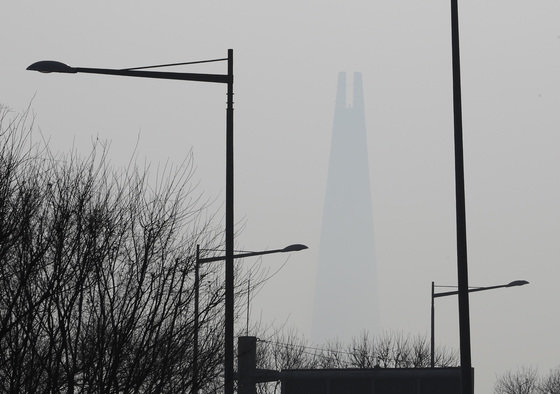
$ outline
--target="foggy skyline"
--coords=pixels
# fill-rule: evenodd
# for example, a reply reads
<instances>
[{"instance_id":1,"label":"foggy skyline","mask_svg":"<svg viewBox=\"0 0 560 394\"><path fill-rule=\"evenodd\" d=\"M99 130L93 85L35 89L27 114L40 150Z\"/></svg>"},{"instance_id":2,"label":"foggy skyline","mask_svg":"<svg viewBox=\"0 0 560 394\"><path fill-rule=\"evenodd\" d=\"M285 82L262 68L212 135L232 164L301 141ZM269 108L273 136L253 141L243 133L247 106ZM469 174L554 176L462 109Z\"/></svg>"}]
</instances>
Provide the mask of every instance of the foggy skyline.
<instances>
[{"instance_id":1,"label":"foggy skyline","mask_svg":"<svg viewBox=\"0 0 560 394\"><path fill-rule=\"evenodd\" d=\"M362 74L358 72L351 74L353 78L348 82L345 71L338 74L327 183L322 221L311 337L315 343L325 343L336 339L346 342L367 332L374 336L380 334L379 308L377 295L378 283L376 272L374 240L374 222L371 203L369 165L367 147L367 131L365 126L364 99ZM358 314L356 307L361 309Z\"/></svg>"},{"instance_id":2,"label":"foggy skyline","mask_svg":"<svg viewBox=\"0 0 560 394\"><path fill-rule=\"evenodd\" d=\"M364 76L366 127L370 132L368 146L378 268L380 318L385 329L429 335L430 282L449 286L457 283L456 265L450 24L449 2L388 1L321 1L269 3L256 1L188 3L172 0L164 6L145 1L79 3L66 0L39 2L6 0L2 9L3 54L0 63L0 101L17 111L31 104L37 126L58 152L75 147L85 153L94 139L110 141L110 161L125 166L135 149L141 163L181 162L191 149L195 155L198 186L219 210L224 200L225 92L222 86L83 75L45 75L24 70L38 60L59 60L74 66L119 68L224 57L229 47L235 50L235 208L238 249L258 250L304 242L310 250L290 256L284 268L262 288L253 301L251 320L294 328L310 337L321 222L326 185L337 72L360 70ZM528 280L531 285L470 296L472 356L477 393L490 393L497 375L523 365L537 366L542 373L558 365L560 318L555 312L560 302L558 257L560 250L560 180L558 176L560 135L560 2L553 0L534 1L459 2L462 73L469 283L474 286L494 285L518 279ZM436 302L436 343L458 349L457 299L451 296ZM282 255L243 264L260 264L274 271L286 261ZM221 65L200 65L180 69L195 72L225 72Z\"/></svg>"}]
</instances>

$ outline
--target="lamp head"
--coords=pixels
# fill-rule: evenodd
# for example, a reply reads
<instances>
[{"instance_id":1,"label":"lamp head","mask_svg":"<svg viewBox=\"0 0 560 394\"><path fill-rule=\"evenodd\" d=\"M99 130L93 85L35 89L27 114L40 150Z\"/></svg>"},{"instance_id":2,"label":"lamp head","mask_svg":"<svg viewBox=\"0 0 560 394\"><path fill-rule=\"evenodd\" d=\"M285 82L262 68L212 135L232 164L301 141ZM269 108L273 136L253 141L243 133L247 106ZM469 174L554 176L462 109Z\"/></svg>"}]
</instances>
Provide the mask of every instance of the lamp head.
<instances>
[{"instance_id":1,"label":"lamp head","mask_svg":"<svg viewBox=\"0 0 560 394\"><path fill-rule=\"evenodd\" d=\"M53 72L60 73L77 73L76 69L65 64L57 61L39 61L27 67L27 70L38 71L44 73L49 73Z\"/></svg>"},{"instance_id":2,"label":"lamp head","mask_svg":"<svg viewBox=\"0 0 560 394\"><path fill-rule=\"evenodd\" d=\"M508 284L507 283L507 287L520 286L524 285L529 284L529 282L525 280L515 280L517 281L513 281Z\"/></svg>"},{"instance_id":3,"label":"lamp head","mask_svg":"<svg viewBox=\"0 0 560 394\"><path fill-rule=\"evenodd\" d=\"M294 244L286 247L281 251L284 252L290 252L303 250L309 248L305 245L301 244Z\"/></svg>"}]
</instances>

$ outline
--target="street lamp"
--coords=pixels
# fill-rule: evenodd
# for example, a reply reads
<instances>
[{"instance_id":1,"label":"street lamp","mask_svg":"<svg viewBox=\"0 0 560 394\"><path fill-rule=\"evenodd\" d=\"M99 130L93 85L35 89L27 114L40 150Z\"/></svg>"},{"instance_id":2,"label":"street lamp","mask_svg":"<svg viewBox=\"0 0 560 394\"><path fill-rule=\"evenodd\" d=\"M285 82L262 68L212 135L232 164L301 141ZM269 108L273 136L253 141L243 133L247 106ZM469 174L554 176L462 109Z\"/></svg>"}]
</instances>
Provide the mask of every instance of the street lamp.
<instances>
[{"instance_id":1,"label":"street lamp","mask_svg":"<svg viewBox=\"0 0 560 394\"><path fill-rule=\"evenodd\" d=\"M434 299L440 297L456 295L460 292L456 291L458 290L445 292L435 293L435 287L451 287L455 288L458 286L436 286L432 280L431 291L431 357L431 368L434 368L435 364L435 354L434 356L435 348L435 336L434 321L435 317L434 306ZM483 291L501 288L520 286L525 285L530 283L524 280L517 280L511 282L507 284L484 287L473 287L468 289L468 293L474 292Z\"/></svg>"},{"instance_id":2,"label":"street lamp","mask_svg":"<svg viewBox=\"0 0 560 394\"><path fill-rule=\"evenodd\" d=\"M233 394L234 390L234 286L233 256L234 234L234 183L233 116L233 50L229 48L227 58L206 60L184 63L178 63L123 69L111 69L72 67L58 61L41 61L28 66L27 70L37 71L45 73L86 73L146 78L219 83L227 84L226 135L226 191L225 224L225 314L224 357L224 394ZM217 61L227 61L227 74L211 74L147 71L144 69L200 63L215 62Z\"/></svg>"},{"instance_id":3,"label":"street lamp","mask_svg":"<svg viewBox=\"0 0 560 394\"><path fill-rule=\"evenodd\" d=\"M193 367L193 393L198 394L198 342L199 320L199 293L200 289L199 276L199 268L201 264L209 263L213 262L226 260L226 256L219 256L204 258L200 258L200 248L198 244L196 249L195 270L195 299L194 312L195 316L194 331ZM269 254L300 251L309 248L305 245L301 244L293 244L284 248L271 250L252 252L246 252L232 255L234 259L257 256Z\"/></svg>"}]
</instances>

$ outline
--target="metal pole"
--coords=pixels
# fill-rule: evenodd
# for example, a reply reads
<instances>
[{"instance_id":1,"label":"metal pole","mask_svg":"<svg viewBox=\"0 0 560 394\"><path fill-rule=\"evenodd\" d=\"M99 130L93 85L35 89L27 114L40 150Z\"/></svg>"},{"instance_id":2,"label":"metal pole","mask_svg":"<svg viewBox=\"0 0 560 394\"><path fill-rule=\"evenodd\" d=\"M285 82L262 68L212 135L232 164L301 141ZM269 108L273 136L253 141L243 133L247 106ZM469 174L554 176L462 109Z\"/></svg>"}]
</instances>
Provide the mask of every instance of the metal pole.
<instances>
[{"instance_id":1,"label":"metal pole","mask_svg":"<svg viewBox=\"0 0 560 394\"><path fill-rule=\"evenodd\" d=\"M460 333L460 350L462 394L473 394L471 363L470 330L468 283L467 244L466 233L466 223L464 177L463 143L462 132L462 114L460 70L459 31L457 0L451 0L452 56L453 82L454 135L455 145L455 169L456 203L457 249L458 289L459 325Z\"/></svg>"},{"instance_id":2,"label":"metal pole","mask_svg":"<svg viewBox=\"0 0 560 394\"><path fill-rule=\"evenodd\" d=\"M249 336L249 329L250 309L250 290L251 276L251 272L249 272L248 282L247 289L247 307L246 326L246 336Z\"/></svg>"},{"instance_id":3,"label":"metal pole","mask_svg":"<svg viewBox=\"0 0 560 394\"><path fill-rule=\"evenodd\" d=\"M194 313L195 317L194 326L194 338L193 361L193 376L192 391L194 394L198 394L198 354L199 320L199 294L200 290L199 275L200 251L200 247L197 243L196 249L195 272L195 281L194 285L195 289L195 298Z\"/></svg>"},{"instance_id":4,"label":"metal pole","mask_svg":"<svg viewBox=\"0 0 560 394\"><path fill-rule=\"evenodd\" d=\"M226 223L225 227L226 254L225 271L225 321L224 366L224 394L234 394L234 280L234 201L234 166L233 125L233 49L228 49L228 71L227 94L226 127L226 206L225 219Z\"/></svg>"},{"instance_id":5,"label":"metal pole","mask_svg":"<svg viewBox=\"0 0 560 394\"><path fill-rule=\"evenodd\" d=\"M434 308L434 290L435 286L433 281L432 280L431 289L431 345L430 349L431 359L431 368L435 368L435 353L434 355L435 349L435 330L434 317L435 313Z\"/></svg>"}]
</instances>

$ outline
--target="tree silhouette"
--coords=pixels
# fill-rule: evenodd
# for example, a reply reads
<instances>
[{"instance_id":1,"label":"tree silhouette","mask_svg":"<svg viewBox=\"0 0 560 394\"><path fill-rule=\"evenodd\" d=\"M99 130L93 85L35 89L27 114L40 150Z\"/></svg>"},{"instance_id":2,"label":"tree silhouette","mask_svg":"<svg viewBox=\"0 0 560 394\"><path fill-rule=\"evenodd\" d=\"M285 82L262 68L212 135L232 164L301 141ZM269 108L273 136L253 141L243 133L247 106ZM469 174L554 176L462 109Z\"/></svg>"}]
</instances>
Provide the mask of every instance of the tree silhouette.
<instances>
[{"instance_id":1,"label":"tree silhouette","mask_svg":"<svg viewBox=\"0 0 560 394\"><path fill-rule=\"evenodd\" d=\"M278 330L267 333L266 330L259 335L260 339L257 344L257 368L280 370L287 369L309 369L362 368L430 368L430 349L428 339L419 335L415 336L393 331L384 332L378 336L374 336L364 333L347 344L337 341L331 341L324 345L312 346L300 335L294 331L284 331ZM456 351L444 348L436 348L436 367L449 367L458 365L458 359ZM258 392L262 394L276 393L279 389L277 383L258 384Z\"/></svg>"},{"instance_id":2,"label":"tree silhouette","mask_svg":"<svg viewBox=\"0 0 560 394\"><path fill-rule=\"evenodd\" d=\"M523 368L516 371L511 371L506 373L497 380L494 391L497 394L534 394L539 393L538 388L538 375L536 369L530 368Z\"/></svg>"},{"instance_id":3,"label":"tree silhouette","mask_svg":"<svg viewBox=\"0 0 560 394\"><path fill-rule=\"evenodd\" d=\"M509 371L498 378L494 390L495 394L560 394L560 367L552 370L545 376L540 378L536 369L529 367L523 367L514 371Z\"/></svg>"},{"instance_id":4,"label":"tree silhouette","mask_svg":"<svg viewBox=\"0 0 560 394\"><path fill-rule=\"evenodd\" d=\"M542 378L539 385L539 389L541 394L560 394L560 367L558 367L550 371L546 376Z\"/></svg>"},{"instance_id":5,"label":"tree silhouette","mask_svg":"<svg viewBox=\"0 0 560 394\"><path fill-rule=\"evenodd\" d=\"M96 142L87 157L82 158L75 152L55 156L46 144L33 142L33 120L29 113L15 114L2 107L0 111L0 392L190 392L192 384L194 261L196 243L207 249L220 244L221 234L212 227L213 215L208 212L206 203L191 181L193 170L192 154L178 167L167 166L151 177L149 168L138 168L133 164L121 171L112 170L107 163L107 148ZM211 392L221 384L223 357L223 271L219 263L201 266L203 280L200 307L199 385ZM238 292L245 288L243 275L238 275Z\"/></svg>"}]
</instances>

